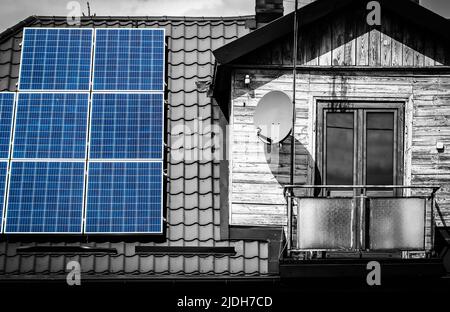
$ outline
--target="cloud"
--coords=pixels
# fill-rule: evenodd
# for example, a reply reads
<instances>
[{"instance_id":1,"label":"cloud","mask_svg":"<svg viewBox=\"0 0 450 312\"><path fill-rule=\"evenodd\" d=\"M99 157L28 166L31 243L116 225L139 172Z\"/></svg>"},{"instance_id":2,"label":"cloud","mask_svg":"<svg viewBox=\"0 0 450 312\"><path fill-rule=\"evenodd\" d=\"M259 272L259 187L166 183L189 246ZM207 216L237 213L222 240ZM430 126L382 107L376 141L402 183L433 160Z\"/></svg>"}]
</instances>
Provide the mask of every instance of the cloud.
<instances>
[{"instance_id":1,"label":"cloud","mask_svg":"<svg viewBox=\"0 0 450 312\"><path fill-rule=\"evenodd\" d=\"M131 0L125 1L115 0L109 1L107 6L104 5L102 0L97 0L91 4L97 15L117 15L118 10L123 15L130 15L153 16L157 15L182 16L215 16L238 15L244 15L253 14L254 8L254 0L171 0L167 1L149 0ZM115 2L115 5L110 5L111 2Z\"/></svg>"},{"instance_id":2,"label":"cloud","mask_svg":"<svg viewBox=\"0 0 450 312\"><path fill-rule=\"evenodd\" d=\"M191 7L186 11L186 15L199 16L214 16L221 15L226 16L235 15L233 16L242 15L250 15L254 14L255 0L216 0L214 1L205 1L204 5L200 6Z\"/></svg>"},{"instance_id":3,"label":"cloud","mask_svg":"<svg viewBox=\"0 0 450 312\"><path fill-rule=\"evenodd\" d=\"M248 15L254 14L255 0L89 0L92 12L100 16L134 16L138 15L145 16L225 16ZM1 5L2 9L0 15L0 31L12 26L30 15L59 16L66 16L69 11L65 8L70 0L2 0ZM427 7L444 16L450 16L450 1L446 0L422 0L422 4ZM285 13L292 11L294 0L285 0ZM80 3L84 12L86 12L86 0L81 0ZM299 0L301 6L313 0Z\"/></svg>"}]
</instances>

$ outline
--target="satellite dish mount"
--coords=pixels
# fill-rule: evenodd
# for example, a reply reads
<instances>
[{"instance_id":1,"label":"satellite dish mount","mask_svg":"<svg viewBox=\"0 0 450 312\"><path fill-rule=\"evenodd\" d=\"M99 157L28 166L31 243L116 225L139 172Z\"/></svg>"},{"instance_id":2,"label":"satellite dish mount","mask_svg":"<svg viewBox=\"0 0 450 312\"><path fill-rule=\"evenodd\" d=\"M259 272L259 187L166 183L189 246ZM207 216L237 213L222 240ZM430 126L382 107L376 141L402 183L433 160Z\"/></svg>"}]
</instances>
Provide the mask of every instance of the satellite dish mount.
<instances>
[{"instance_id":1,"label":"satellite dish mount","mask_svg":"<svg viewBox=\"0 0 450 312\"><path fill-rule=\"evenodd\" d=\"M292 129L292 117L293 105L291 100L288 95L280 91L271 91L262 98L257 105L254 116L254 124L257 130L257 136L264 143L269 145L283 142L291 133Z\"/></svg>"}]
</instances>

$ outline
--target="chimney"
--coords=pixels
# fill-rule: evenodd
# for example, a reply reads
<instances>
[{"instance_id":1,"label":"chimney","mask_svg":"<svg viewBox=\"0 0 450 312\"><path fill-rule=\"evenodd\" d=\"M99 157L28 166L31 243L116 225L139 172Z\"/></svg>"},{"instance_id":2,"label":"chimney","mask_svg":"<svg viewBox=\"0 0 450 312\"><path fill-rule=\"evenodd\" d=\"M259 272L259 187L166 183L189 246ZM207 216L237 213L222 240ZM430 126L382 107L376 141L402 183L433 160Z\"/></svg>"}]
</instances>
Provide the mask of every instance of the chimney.
<instances>
[{"instance_id":1,"label":"chimney","mask_svg":"<svg viewBox=\"0 0 450 312\"><path fill-rule=\"evenodd\" d=\"M256 0L256 22L258 28L266 24L267 24L276 19L283 16L284 11L283 0Z\"/></svg>"}]
</instances>

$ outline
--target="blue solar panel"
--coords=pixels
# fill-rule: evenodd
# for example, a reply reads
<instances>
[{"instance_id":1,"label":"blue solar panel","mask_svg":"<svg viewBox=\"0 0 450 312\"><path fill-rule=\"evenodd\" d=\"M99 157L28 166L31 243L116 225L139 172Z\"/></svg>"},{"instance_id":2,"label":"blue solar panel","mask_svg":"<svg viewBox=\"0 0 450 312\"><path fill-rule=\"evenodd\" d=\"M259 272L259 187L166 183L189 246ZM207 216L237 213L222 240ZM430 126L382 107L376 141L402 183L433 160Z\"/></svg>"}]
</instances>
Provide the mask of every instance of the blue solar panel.
<instances>
[{"instance_id":1,"label":"blue solar panel","mask_svg":"<svg viewBox=\"0 0 450 312\"><path fill-rule=\"evenodd\" d=\"M2 232L2 228L3 222L2 223L3 217L4 200L6 181L8 163L6 162L0 162L0 203L1 201L0 208L0 233Z\"/></svg>"},{"instance_id":2,"label":"blue solar panel","mask_svg":"<svg viewBox=\"0 0 450 312\"><path fill-rule=\"evenodd\" d=\"M94 42L94 29L83 28L24 28L18 99L11 93L0 94L0 196L8 200L0 210L6 216L4 233L142 233L157 234L162 233L164 127L165 29L96 29ZM90 171L85 175L86 160ZM11 125L14 125L14 132L11 136ZM8 179L8 164L11 171ZM12 145L12 156L8 153ZM10 137L15 139L10 145Z\"/></svg>"},{"instance_id":3,"label":"blue solar panel","mask_svg":"<svg viewBox=\"0 0 450 312\"><path fill-rule=\"evenodd\" d=\"M163 94L94 94L92 103L91 122L90 151L90 157L97 159L162 159L163 141Z\"/></svg>"},{"instance_id":4,"label":"blue solar panel","mask_svg":"<svg viewBox=\"0 0 450 312\"><path fill-rule=\"evenodd\" d=\"M5 159L9 157L10 139L11 133L12 117L14 102L14 93L0 93L0 158L5 158Z\"/></svg>"},{"instance_id":5,"label":"blue solar panel","mask_svg":"<svg viewBox=\"0 0 450 312\"><path fill-rule=\"evenodd\" d=\"M68 29L26 28L24 31L24 35L19 88L21 90L89 90L90 81L93 29Z\"/></svg>"},{"instance_id":6,"label":"blue solar panel","mask_svg":"<svg viewBox=\"0 0 450 312\"><path fill-rule=\"evenodd\" d=\"M86 233L162 233L162 162L118 163L98 163L89 163L87 204L86 213Z\"/></svg>"},{"instance_id":7,"label":"blue solar panel","mask_svg":"<svg viewBox=\"0 0 450 312\"><path fill-rule=\"evenodd\" d=\"M84 186L84 163L54 162L13 162L11 172L6 219L6 233L80 233L82 226L83 194Z\"/></svg>"},{"instance_id":8,"label":"blue solar panel","mask_svg":"<svg viewBox=\"0 0 450 312\"><path fill-rule=\"evenodd\" d=\"M20 93L18 98L13 153L14 158L74 158L85 159L87 119L89 94L57 94L35 93Z\"/></svg>"},{"instance_id":9,"label":"blue solar panel","mask_svg":"<svg viewBox=\"0 0 450 312\"><path fill-rule=\"evenodd\" d=\"M165 52L164 29L96 29L96 36L95 57L94 72L94 90L130 90L153 91L164 91L164 62Z\"/></svg>"}]
</instances>

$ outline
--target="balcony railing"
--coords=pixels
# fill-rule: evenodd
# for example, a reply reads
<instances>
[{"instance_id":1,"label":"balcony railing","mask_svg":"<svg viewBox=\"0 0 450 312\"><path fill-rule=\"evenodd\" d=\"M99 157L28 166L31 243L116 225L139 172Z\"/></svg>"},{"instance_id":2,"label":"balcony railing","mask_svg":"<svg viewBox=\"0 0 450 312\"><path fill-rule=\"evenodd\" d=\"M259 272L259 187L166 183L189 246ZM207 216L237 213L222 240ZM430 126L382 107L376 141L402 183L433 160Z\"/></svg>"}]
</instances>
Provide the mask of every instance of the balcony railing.
<instances>
[{"instance_id":1,"label":"balcony railing","mask_svg":"<svg viewBox=\"0 0 450 312\"><path fill-rule=\"evenodd\" d=\"M287 246L289 256L293 252L317 251L362 252L386 252L415 251L429 253L433 250L434 225L434 206L435 194L441 187L434 185L408 186L388 185L384 186L376 185L354 185L350 186L334 185L289 185L284 187L288 203ZM353 196L314 197L295 194L299 189L306 190L333 190L335 195L339 192L353 191ZM426 191L423 195L405 196L401 190L420 189ZM383 196L387 191L391 191L392 196ZM378 195L367 190L378 190Z\"/></svg>"}]
</instances>

